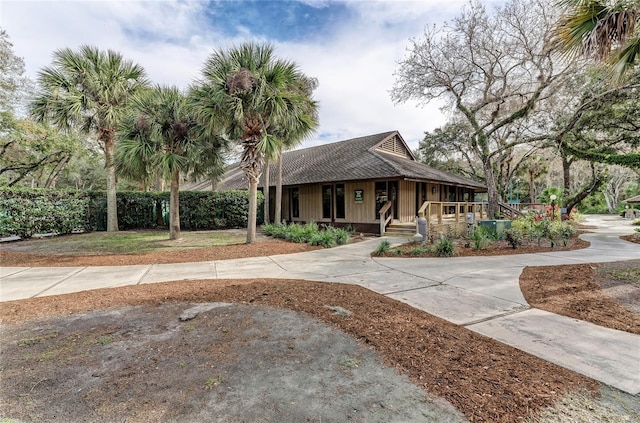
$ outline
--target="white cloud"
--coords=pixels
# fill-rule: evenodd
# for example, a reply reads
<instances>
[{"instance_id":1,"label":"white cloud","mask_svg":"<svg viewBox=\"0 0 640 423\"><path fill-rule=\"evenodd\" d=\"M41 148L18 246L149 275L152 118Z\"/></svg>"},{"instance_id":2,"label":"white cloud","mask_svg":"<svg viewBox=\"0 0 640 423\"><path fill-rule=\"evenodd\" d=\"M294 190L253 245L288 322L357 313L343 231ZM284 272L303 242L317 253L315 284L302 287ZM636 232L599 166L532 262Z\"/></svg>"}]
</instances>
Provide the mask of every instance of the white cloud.
<instances>
[{"instance_id":1,"label":"white cloud","mask_svg":"<svg viewBox=\"0 0 640 423\"><path fill-rule=\"evenodd\" d=\"M353 21L313 43L276 43L278 55L297 61L305 73L318 78L320 83L316 96L320 103L320 127L316 139L306 142L305 146L397 129L414 149L425 132L445 122L436 104L423 108L410 103L394 106L388 94L393 84L396 62L403 57L410 36L419 37L425 25L442 22L456 12L465 1L459 0L447 2L426 1L352 1L345 4L355 13ZM9 33L17 55L24 57L29 77L34 78L38 69L50 64L53 51L65 47L74 48L83 44L92 44L104 49L114 49L145 67L152 81L186 88L199 74L204 61L214 48L220 48L242 41L241 37L231 39L222 35L221 30L205 20L206 3L195 1L26 1L2 0L0 24ZM245 39L255 38L248 27L243 35ZM328 3L310 1L315 7L323 7Z\"/></svg>"}]
</instances>

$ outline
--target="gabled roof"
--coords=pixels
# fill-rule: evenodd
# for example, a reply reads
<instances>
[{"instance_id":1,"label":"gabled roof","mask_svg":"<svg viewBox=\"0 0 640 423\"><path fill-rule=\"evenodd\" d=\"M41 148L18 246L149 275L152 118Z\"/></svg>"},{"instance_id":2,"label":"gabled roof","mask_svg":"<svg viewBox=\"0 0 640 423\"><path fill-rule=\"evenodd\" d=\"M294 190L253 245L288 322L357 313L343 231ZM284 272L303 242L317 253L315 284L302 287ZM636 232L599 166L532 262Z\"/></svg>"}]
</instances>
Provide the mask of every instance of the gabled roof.
<instances>
[{"instance_id":1,"label":"gabled roof","mask_svg":"<svg viewBox=\"0 0 640 423\"><path fill-rule=\"evenodd\" d=\"M283 185L287 186L331 182L342 182L358 180L401 178L429 182L443 183L482 190L486 188L481 184L431 167L416 161L406 143L397 131L392 131L351 139L283 153ZM246 189L248 185L247 179L237 163L230 166L217 187L219 189ZM271 179L270 184L274 186L276 168L273 163L270 169Z\"/></svg>"},{"instance_id":2,"label":"gabled roof","mask_svg":"<svg viewBox=\"0 0 640 423\"><path fill-rule=\"evenodd\" d=\"M623 202L630 203L640 203L640 195L636 195L638 196L634 196L625 200L623 200Z\"/></svg>"}]
</instances>

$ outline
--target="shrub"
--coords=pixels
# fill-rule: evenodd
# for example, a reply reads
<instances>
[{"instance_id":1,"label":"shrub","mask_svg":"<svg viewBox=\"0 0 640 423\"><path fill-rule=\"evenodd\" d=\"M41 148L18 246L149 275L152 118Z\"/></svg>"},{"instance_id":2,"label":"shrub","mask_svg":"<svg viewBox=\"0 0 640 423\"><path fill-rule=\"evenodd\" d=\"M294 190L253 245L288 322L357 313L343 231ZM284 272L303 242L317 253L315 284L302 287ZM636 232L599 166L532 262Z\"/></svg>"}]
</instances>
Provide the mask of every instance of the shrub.
<instances>
[{"instance_id":1,"label":"shrub","mask_svg":"<svg viewBox=\"0 0 640 423\"><path fill-rule=\"evenodd\" d=\"M324 248L330 248L335 246L336 242L334 236L334 234L329 231L319 231L310 235L309 244L316 246L321 246Z\"/></svg>"},{"instance_id":2,"label":"shrub","mask_svg":"<svg viewBox=\"0 0 640 423\"><path fill-rule=\"evenodd\" d=\"M39 189L3 189L0 193L0 236L10 236L15 235L25 238L29 238L36 234L52 233L57 234L68 234L75 230L88 230L89 198L86 193L73 191L59 191Z\"/></svg>"},{"instance_id":3,"label":"shrub","mask_svg":"<svg viewBox=\"0 0 640 423\"><path fill-rule=\"evenodd\" d=\"M445 257L450 257L454 255L454 247L452 241L446 237L442 237L438 242L435 247L435 252L438 256Z\"/></svg>"},{"instance_id":4,"label":"shrub","mask_svg":"<svg viewBox=\"0 0 640 423\"><path fill-rule=\"evenodd\" d=\"M632 225L639 226L640 224L640 219L634 219L632 223Z\"/></svg>"},{"instance_id":5,"label":"shrub","mask_svg":"<svg viewBox=\"0 0 640 423\"><path fill-rule=\"evenodd\" d=\"M504 230L505 240L514 250L523 243L523 234L519 229L514 228Z\"/></svg>"},{"instance_id":6,"label":"shrub","mask_svg":"<svg viewBox=\"0 0 640 423\"><path fill-rule=\"evenodd\" d=\"M472 233L471 239L473 240L475 250L480 250L486 248L487 245L489 245L492 239L492 232L483 226L476 226Z\"/></svg>"},{"instance_id":7,"label":"shrub","mask_svg":"<svg viewBox=\"0 0 640 423\"><path fill-rule=\"evenodd\" d=\"M512 230L513 229L519 230L521 234L529 240L537 239L538 235L537 227L538 223L536 219L537 217L535 214L531 213L512 221L511 226Z\"/></svg>"},{"instance_id":8,"label":"shrub","mask_svg":"<svg viewBox=\"0 0 640 423\"><path fill-rule=\"evenodd\" d=\"M291 242L300 243L309 243L312 245L318 245L327 248L348 243L350 239L350 234L346 230L324 225L321 228L316 222L310 222L302 225L297 223L293 223L289 225L280 225L268 223L261 226L265 235L287 240Z\"/></svg>"},{"instance_id":9,"label":"shrub","mask_svg":"<svg viewBox=\"0 0 640 423\"><path fill-rule=\"evenodd\" d=\"M564 221L553 221L550 226L549 231L554 240L560 238L564 246L568 245L567 244L569 239L577 233L577 229L573 225L568 222ZM552 240L552 247L554 245Z\"/></svg>"},{"instance_id":10,"label":"shrub","mask_svg":"<svg viewBox=\"0 0 640 423\"><path fill-rule=\"evenodd\" d=\"M330 226L325 228L325 232L326 231L331 234L334 240L336 245L344 245L350 242L352 232L348 231L347 229L337 228Z\"/></svg>"},{"instance_id":11,"label":"shrub","mask_svg":"<svg viewBox=\"0 0 640 423\"><path fill-rule=\"evenodd\" d=\"M413 256L420 256L424 253L428 251L428 249L421 245L422 246L415 247L410 250L409 249L409 254Z\"/></svg>"},{"instance_id":12,"label":"shrub","mask_svg":"<svg viewBox=\"0 0 640 423\"><path fill-rule=\"evenodd\" d=\"M4 235L18 235L26 239L36 233L69 233L75 229L92 230L106 230L106 193L102 191L73 191L34 189L20 189L2 188L0 193L0 232ZM248 216L248 191L180 191L180 216L181 228L186 230L209 229L220 229L246 227ZM168 225L169 192L125 192L117 192L117 202L119 229L149 229ZM259 193L258 200L261 208L263 197Z\"/></svg>"},{"instance_id":13,"label":"shrub","mask_svg":"<svg viewBox=\"0 0 640 423\"><path fill-rule=\"evenodd\" d=\"M387 252L390 248L390 243L389 241L385 239L386 240L382 240L378 246L374 251L375 255L379 256Z\"/></svg>"}]
</instances>

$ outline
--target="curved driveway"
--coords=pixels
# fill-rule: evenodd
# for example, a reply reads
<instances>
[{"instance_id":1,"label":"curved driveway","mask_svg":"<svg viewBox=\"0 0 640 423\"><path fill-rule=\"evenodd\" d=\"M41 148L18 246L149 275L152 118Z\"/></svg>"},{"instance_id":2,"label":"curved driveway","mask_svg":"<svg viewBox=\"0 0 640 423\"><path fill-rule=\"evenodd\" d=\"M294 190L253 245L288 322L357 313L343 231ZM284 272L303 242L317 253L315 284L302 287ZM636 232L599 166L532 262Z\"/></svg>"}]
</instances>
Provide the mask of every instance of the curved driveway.
<instances>
[{"instance_id":1,"label":"curved driveway","mask_svg":"<svg viewBox=\"0 0 640 423\"><path fill-rule=\"evenodd\" d=\"M518 278L525 266L553 265L640 259L640 245L619 240L619 235L634 232L630 222L614 216L589 216L586 223L599 228L581 237L591 242L589 249L564 252L485 257L449 258L436 259L374 258L369 256L381 240L376 239L331 249L285 255L196 263L101 267L61 267L38 268L0 267L0 301L69 293L91 289L186 279L283 278L357 284L435 315L632 394L640 394L640 336L606 328L529 307L519 288ZM389 241L400 243L405 239L396 238Z\"/></svg>"}]
</instances>

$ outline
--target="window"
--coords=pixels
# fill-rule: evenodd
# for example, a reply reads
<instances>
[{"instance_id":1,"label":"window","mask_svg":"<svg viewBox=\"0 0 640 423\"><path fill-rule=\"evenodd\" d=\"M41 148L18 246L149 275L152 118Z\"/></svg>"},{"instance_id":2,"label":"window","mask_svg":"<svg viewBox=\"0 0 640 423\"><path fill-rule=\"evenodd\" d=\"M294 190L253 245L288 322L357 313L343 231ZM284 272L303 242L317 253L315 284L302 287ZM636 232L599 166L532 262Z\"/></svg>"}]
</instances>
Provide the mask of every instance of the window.
<instances>
[{"instance_id":1,"label":"window","mask_svg":"<svg viewBox=\"0 0 640 423\"><path fill-rule=\"evenodd\" d=\"M326 219L332 219L332 185L323 185L322 188L322 217Z\"/></svg>"},{"instance_id":2,"label":"window","mask_svg":"<svg viewBox=\"0 0 640 423\"><path fill-rule=\"evenodd\" d=\"M336 219L343 219L346 217L345 208L345 189L344 184L335 184L336 208Z\"/></svg>"},{"instance_id":3,"label":"window","mask_svg":"<svg viewBox=\"0 0 640 423\"><path fill-rule=\"evenodd\" d=\"M291 213L293 218L299 218L299 188L297 187L293 187L295 188L291 188Z\"/></svg>"}]
</instances>

